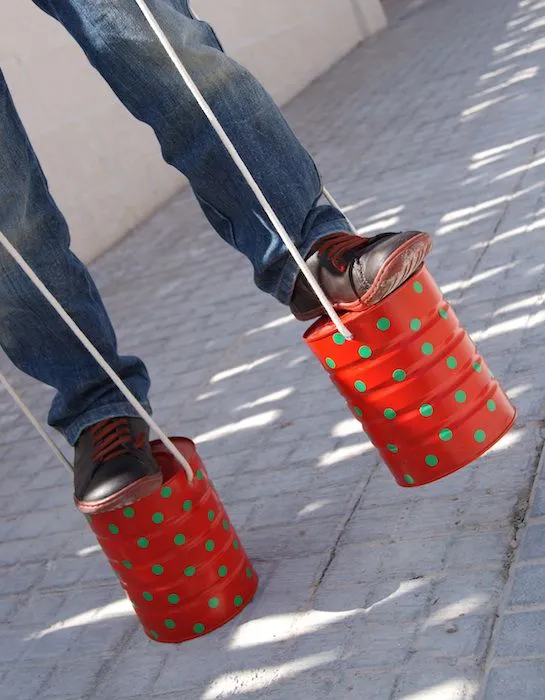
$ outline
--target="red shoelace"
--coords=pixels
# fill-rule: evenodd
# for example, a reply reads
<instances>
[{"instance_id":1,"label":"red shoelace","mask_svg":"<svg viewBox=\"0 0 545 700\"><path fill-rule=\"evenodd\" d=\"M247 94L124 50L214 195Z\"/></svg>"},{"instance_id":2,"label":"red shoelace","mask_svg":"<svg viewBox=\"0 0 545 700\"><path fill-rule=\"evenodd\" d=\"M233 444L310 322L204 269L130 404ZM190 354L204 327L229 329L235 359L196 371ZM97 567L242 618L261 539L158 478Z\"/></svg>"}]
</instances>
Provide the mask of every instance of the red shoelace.
<instances>
[{"instance_id":1,"label":"red shoelace","mask_svg":"<svg viewBox=\"0 0 545 700\"><path fill-rule=\"evenodd\" d=\"M132 454L134 449L142 449L145 444L145 434L141 433L135 439L131 434L127 418L117 418L115 419L106 419L94 425L90 428L93 440L93 444L94 450L92 459L95 464L103 463L127 454Z\"/></svg>"},{"instance_id":2,"label":"red shoelace","mask_svg":"<svg viewBox=\"0 0 545 700\"><path fill-rule=\"evenodd\" d=\"M364 249L370 239L350 234L333 234L322 239L319 249L319 253L320 261L324 264L328 264L335 268L339 272L344 273L347 269L348 265L354 260L355 255L346 256L348 252L355 253Z\"/></svg>"}]
</instances>

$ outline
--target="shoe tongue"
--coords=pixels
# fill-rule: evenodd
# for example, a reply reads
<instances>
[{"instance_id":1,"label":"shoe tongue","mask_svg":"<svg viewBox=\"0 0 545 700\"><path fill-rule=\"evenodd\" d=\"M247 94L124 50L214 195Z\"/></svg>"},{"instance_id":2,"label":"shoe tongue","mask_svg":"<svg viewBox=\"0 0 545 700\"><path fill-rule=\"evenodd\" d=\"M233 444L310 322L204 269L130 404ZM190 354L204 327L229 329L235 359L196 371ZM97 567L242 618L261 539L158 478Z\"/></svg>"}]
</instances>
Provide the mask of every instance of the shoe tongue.
<instances>
[{"instance_id":1,"label":"shoe tongue","mask_svg":"<svg viewBox=\"0 0 545 700\"><path fill-rule=\"evenodd\" d=\"M95 431L108 427L112 425L123 426L128 425L128 419L125 417L111 417L99 421L90 427Z\"/></svg>"}]
</instances>

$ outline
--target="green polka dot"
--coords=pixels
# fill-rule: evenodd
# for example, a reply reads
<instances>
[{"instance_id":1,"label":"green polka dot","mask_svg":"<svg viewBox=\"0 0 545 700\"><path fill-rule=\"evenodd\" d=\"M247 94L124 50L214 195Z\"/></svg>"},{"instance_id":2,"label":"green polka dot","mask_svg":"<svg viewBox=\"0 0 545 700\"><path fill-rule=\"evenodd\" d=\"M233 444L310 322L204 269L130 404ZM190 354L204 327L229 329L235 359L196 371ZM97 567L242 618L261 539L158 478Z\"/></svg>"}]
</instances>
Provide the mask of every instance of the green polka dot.
<instances>
[{"instance_id":1,"label":"green polka dot","mask_svg":"<svg viewBox=\"0 0 545 700\"><path fill-rule=\"evenodd\" d=\"M132 564L129 560L123 560L123 562L122 563L125 568L129 570L132 569L133 565Z\"/></svg>"},{"instance_id":2,"label":"green polka dot","mask_svg":"<svg viewBox=\"0 0 545 700\"><path fill-rule=\"evenodd\" d=\"M439 313L440 317L446 320L447 318L448 320L448 314L447 310L443 309L440 309L438 313Z\"/></svg>"},{"instance_id":3,"label":"green polka dot","mask_svg":"<svg viewBox=\"0 0 545 700\"><path fill-rule=\"evenodd\" d=\"M205 630L205 625L201 623L198 623L193 626L193 629L196 634L202 634Z\"/></svg>"},{"instance_id":4,"label":"green polka dot","mask_svg":"<svg viewBox=\"0 0 545 700\"><path fill-rule=\"evenodd\" d=\"M413 485L415 482L414 478L410 475L409 474L405 474L404 477L405 482L409 485Z\"/></svg>"},{"instance_id":5,"label":"green polka dot","mask_svg":"<svg viewBox=\"0 0 545 700\"><path fill-rule=\"evenodd\" d=\"M172 494L172 488L168 486L164 486L161 490L160 493L163 498L169 498Z\"/></svg>"},{"instance_id":6,"label":"green polka dot","mask_svg":"<svg viewBox=\"0 0 545 700\"><path fill-rule=\"evenodd\" d=\"M372 355L372 351L370 347L366 345L364 345L359 348L358 353L362 359L369 359Z\"/></svg>"},{"instance_id":7,"label":"green polka dot","mask_svg":"<svg viewBox=\"0 0 545 700\"><path fill-rule=\"evenodd\" d=\"M149 602L153 600L153 595L149 592L145 592L142 594L144 599Z\"/></svg>"},{"instance_id":8,"label":"green polka dot","mask_svg":"<svg viewBox=\"0 0 545 700\"><path fill-rule=\"evenodd\" d=\"M427 356L431 355L433 353L434 349L433 345L430 342L426 342L422 344L421 349L422 353Z\"/></svg>"},{"instance_id":9,"label":"green polka dot","mask_svg":"<svg viewBox=\"0 0 545 700\"><path fill-rule=\"evenodd\" d=\"M223 578L224 577L227 575L228 571L228 570L227 566L223 565L218 568L218 575Z\"/></svg>"},{"instance_id":10,"label":"green polka dot","mask_svg":"<svg viewBox=\"0 0 545 700\"><path fill-rule=\"evenodd\" d=\"M194 566L187 566L184 571L184 575L188 577L192 577L196 572L196 567Z\"/></svg>"},{"instance_id":11,"label":"green polka dot","mask_svg":"<svg viewBox=\"0 0 545 700\"><path fill-rule=\"evenodd\" d=\"M213 609L216 609L219 605L219 599L216 597L211 597L208 602L208 606Z\"/></svg>"},{"instance_id":12,"label":"green polka dot","mask_svg":"<svg viewBox=\"0 0 545 700\"><path fill-rule=\"evenodd\" d=\"M85 517L87 521L87 522L91 523L92 521L92 516L88 514L86 514Z\"/></svg>"},{"instance_id":13,"label":"green polka dot","mask_svg":"<svg viewBox=\"0 0 545 700\"><path fill-rule=\"evenodd\" d=\"M425 463L430 467L436 467L439 462L438 457L432 454L430 454L425 457Z\"/></svg>"},{"instance_id":14,"label":"green polka dot","mask_svg":"<svg viewBox=\"0 0 545 700\"><path fill-rule=\"evenodd\" d=\"M407 375L405 371L401 369L398 369L393 372L392 376L394 380L400 382L405 380L407 376Z\"/></svg>"},{"instance_id":15,"label":"green polka dot","mask_svg":"<svg viewBox=\"0 0 545 700\"><path fill-rule=\"evenodd\" d=\"M215 517L215 513L213 510L209 510L207 516L209 521L211 522L213 521Z\"/></svg>"},{"instance_id":16,"label":"green polka dot","mask_svg":"<svg viewBox=\"0 0 545 700\"><path fill-rule=\"evenodd\" d=\"M385 317L383 317L378 320L376 325L378 329L382 331L386 331L390 328L391 324L390 320Z\"/></svg>"},{"instance_id":17,"label":"green polka dot","mask_svg":"<svg viewBox=\"0 0 545 700\"><path fill-rule=\"evenodd\" d=\"M429 417L433 415L433 407L429 404L424 404L419 408L420 414L424 417Z\"/></svg>"},{"instance_id":18,"label":"green polka dot","mask_svg":"<svg viewBox=\"0 0 545 700\"><path fill-rule=\"evenodd\" d=\"M240 545L239 546L239 541L235 539L233 542L233 548L236 550L238 550Z\"/></svg>"},{"instance_id":19,"label":"green polka dot","mask_svg":"<svg viewBox=\"0 0 545 700\"><path fill-rule=\"evenodd\" d=\"M458 363L455 357L451 356L449 356L446 361L446 363L449 369L456 369Z\"/></svg>"},{"instance_id":20,"label":"green polka dot","mask_svg":"<svg viewBox=\"0 0 545 700\"><path fill-rule=\"evenodd\" d=\"M242 596L240 595L238 595L234 597L234 604L236 607L240 607L243 603L244 601Z\"/></svg>"},{"instance_id":21,"label":"green polka dot","mask_svg":"<svg viewBox=\"0 0 545 700\"><path fill-rule=\"evenodd\" d=\"M152 515L152 521L156 524L160 524L164 521L164 517L163 513L159 512L157 512Z\"/></svg>"},{"instance_id":22,"label":"green polka dot","mask_svg":"<svg viewBox=\"0 0 545 700\"><path fill-rule=\"evenodd\" d=\"M215 542L212 540L207 540L205 544L205 547L206 551L211 552L215 549Z\"/></svg>"},{"instance_id":23,"label":"green polka dot","mask_svg":"<svg viewBox=\"0 0 545 700\"><path fill-rule=\"evenodd\" d=\"M482 369L482 366L480 362L476 362L473 364L473 368L477 373L481 373Z\"/></svg>"},{"instance_id":24,"label":"green polka dot","mask_svg":"<svg viewBox=\"0 0 545 700\"><path fill-rule=\"evenodd\" d=\"M183 502L182 508L185 512L189 512L192 508L192 504L193 505L191 500L187 500Z\"/></svg>"},{"instance_id":25,"label":"green polka dot","mask_svg":"<svg viewBox=\"0 0 545 700\"><path fill-rule=\"evenodd\" d=\"M484 430L480 429L474 433L474 438L477 443L483 443L486 439L486 433Z\"/></svg>"},{"instance_id":26,"label":"green polka dot","mask_svg":"<svg viewBox=\"0 0 545 700\"><path fill-rule=\"evenodd\" d=\"M142 537L137 540L137 546L140 548L145 549L149 547L149 541L146 537Z\"/></svg>"},{"instance_id":27,"label":"green polka dot","mask_svg":"<svg viewBox=\"0 0 545 700\"><path fill-rule=\"evenodd\" d=\"M153 565L151 570L154 575L159 575L163 574L164 570L164 568L163 566L159 564L154 564L156 565Z\"/></svg>"},{"instance_id":28,"label":"green polka dot","mask_svg":"<svg viewBox=\"0 0 545 700\"><path fill-rule=\"evenodd\" d=\"M119 533L119 527L114 524L110 524L109 523L108 528L111 534L116 535Z\"/></svg>"},{"instance_id":29,"label":"green polka dot","mask_svg":"<svg viewBox=\"0 0 545 700\"><path fill-rule=\"evenodd\" d=\"M334 360L332 358L328 357L326 357L325 361L327 366L331 369L335 369L336 368L336 364Z\"/></svg>"},{"instance_id":30,"label":"green polka dot","mask_svg":"<svg viewBox=\"0 0 545 700\"><path fill-rule=\"evenodd\" d=\"M461 390L459 390L455 392L455 399L457 403L465 403L467 399L467 395L465 391Z\"/></svg>"},{"instance_id":31,"label":"green polka dot","mask_svg":"<svg viewBox=\"0 0 545 700\"><path fill-rule=\"evenodd\" d=\"M225 531L227 531L230 529L230 525L228 520L226 519L225 518L222 522L222 526Z\"/></svg>"},{"instance_id":32,"label":"green polka dot","mask_svg":"<svg viewBox=\"0 0 545 700\"><path fill-rule=\"evenodd\" d=\"M176 627L176 623L171 619L166 619L164 622L164 626L168 629L175 629Z\"/></svg>"},{"instance_id":33,"label":"green polka dot","mask_svg":"<svg viewBox=\"0 0 545 700\"><path fill-rule=\"evenodd\" d=\"M391 452L395 454L398 453L399 449L396 445L392 444L388 444L387 447L387 449Z\"/></svg>"},{"instance_id":34,"label":"green polka dot","mask_svg":"<svg viewBox=\"0 0 545 700\"><path fill-rule=\"evenodd\" d=\"M362 410L358 407L354 407L354 413L357 417L361 418L363 415L363 414Z\"/></svg>"},{"instance_id":35,"label":"green polka dot","mask_svg":"<svg viewBox=\"0 0 545 700\"><path fill-rule=\"evenodd\" d=\"M487 407L490 412L494 412L496 409L496 402L493 400L491 399L487 401Z\"/></svg>"},{"instance_id":36,"label":"green polka dot","mask_svg":"<svg viewBox=\"0 0 545 700\"><path fill-rule=\"evenodd\" d=\"M423 291L423 285L419 281L415 281L413 284L413 287L416 293L421 294Z\"/></svg>"},{"instance_id":37,"label":"green polka dot","mask_svg":"<svg viewBox=\"0 0 545 700\"><path fill-rule=\"evenodd\" d=\"M157 640L159 636L157 632L154 630L149 630L149 632L152 638L156 640Z\"/></svg>"},{"instance_id":38,"label":"green polka dot","mask_svg":"<svg viewBox=\"0 0 545 700\"><path fill-rule=\"evenodd\" d=\"M127 518L133 518L135 515L135 511L133 508L129 507L123 510L123 515Z\"/></svg>"},{"instance_id":39,"label":"green polka dot","mask_svg":"<svg viewBox=\"0 0 545 700\"><path fill-rule=\"evenodd\" d=\"M342 345L344 344L346 340L344 336L340 333L335 333L333 336L333 342L338 345Z\"/></svg>"},{"instance_id":40,"label":"green polka dot","mask_svg":"<svg viewBox=\"0 0 545 700\"><path fill-rule=\"evenodd\" d=\"M246 570L246 574L247 578L252 578L253 574L253 570L249 567L247 567Z\"/></svg>"},{"instance_id":41,"label":"green polka dot","mask_svg":"<svg viewBox=\"0 0 545 700\"><path fill-rule=\"evenodd\" d=\"M180 599L180 596L174 593L169 595L167 599L170 604L175 604L179 603Z\"/></svg>"},{"instance_id":42,"label":"green polka dot","mask_svg":"<svg viewBox=\"0 0 545 700\"><path fill-rule=\"evenodd\" d=\"M390 408L388 408L384 410L384 415L386 419L391 420L395 419L397 415L394 409Z\"/></svg>"},{"instance_id":43,"label":"green polka dot","mask_svg":"<svg viewBox=\"0 0 545 700\"><path fill-rule=\"evenodd\" d=\"M199 468L196 473L196 477L199 481L204 479L204 474L202 470L202 469Z\"/></svg>"},{"instance_id":44,"label":"green polka dot","mask_svg":"<svg viewBox=\"0 0 545 700\"><path fill-rule=\"evenodd\" d=\"M410 321L410 326L411 330L415 332L420 330L422 324L420 320L416 318L415 318Z\"/></svg>"},{"instance_id":45,"label":"green polka dot","mask_svg":"<svg viewBox=\"0 0 545 700\"><path fill-rule=\"evenodd\" d=\"M354 384L355 389L359 392L364 393L367 389L366 385L363 381L359 380L357 380Z\"/></svg>"},{"instance_id":46,"label":"green polka dot","mask_svg":"<svg viewBox=\"0 0 545 700\"><path fill-rule=\"evenodd\" d=\"M176 534L174 538L174 544L178 546L185 544L186 540L186 537L182 534Z\"/></svg>"},{"instance_id":47,"label":"green polka dot","mask_svg":"<svg viewBox=\"0 0 545 700\"><path fill-rule=\"evenodd\" d=\"M443 428L439 433L439 437L442 441L446 442L451 440L453 438L453 434L451 430L447 428Z\"/></svg>"}]
</instances>

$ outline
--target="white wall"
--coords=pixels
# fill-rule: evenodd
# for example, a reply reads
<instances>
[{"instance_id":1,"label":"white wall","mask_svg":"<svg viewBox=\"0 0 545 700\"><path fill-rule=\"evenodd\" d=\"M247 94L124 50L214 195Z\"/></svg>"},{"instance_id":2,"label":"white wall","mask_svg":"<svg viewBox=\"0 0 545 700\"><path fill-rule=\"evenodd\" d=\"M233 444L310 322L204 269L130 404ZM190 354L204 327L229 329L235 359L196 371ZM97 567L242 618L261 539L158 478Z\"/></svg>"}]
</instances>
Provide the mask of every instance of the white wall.
<instances>
[{"instance_id":1,"label":"white wall","mask_svg":"<svg viewBox=\"0 0 545 700\"><path fill-rule=\"evenodd\" d=\"M89 65L76 44L60 26L40 11L28 0L0 0L0 62L20 113L44 168L54 195L70 224L74 250L88 261L107 248L176 192L185 182L181 175L162 162L156 141L150 129L134 120L112 94L109 88ZM364 38L386 24L380 0L200 0L194 0L193 7L197 14L213 24L226 50L253 71L279 103L285 103Z\"/></svg>"}]
</instances>

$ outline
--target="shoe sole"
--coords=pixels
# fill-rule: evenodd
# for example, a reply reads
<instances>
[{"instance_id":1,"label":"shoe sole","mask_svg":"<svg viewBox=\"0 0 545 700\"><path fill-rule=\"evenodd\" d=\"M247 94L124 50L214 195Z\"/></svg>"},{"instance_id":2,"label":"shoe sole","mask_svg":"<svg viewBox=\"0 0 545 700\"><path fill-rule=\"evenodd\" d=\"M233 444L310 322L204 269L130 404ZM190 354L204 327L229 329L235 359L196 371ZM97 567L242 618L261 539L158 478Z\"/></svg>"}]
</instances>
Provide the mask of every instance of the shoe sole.
<instances>
[{"instance_id":1,"label":"shoe sole","mask_svg":"<svg viewBox=\"0 0 545 700\"><path fill-rule=\"evenodd\" d=\"M378 303L397 289L419 269L432 247L432 239L429 234L422 232L414 236L393 252L384 264L373 283L365 295L353 304L340 306L339 308L350 310L369 307Z\"/></svg>"},{"instance_id":2,"label":"shoe sole","mask_svg":"<svg viewBox=\"0 0 545 700\"><path fill-rule=\"evenodd\" d=\"M338 302L333 304L335 309L342 311L362 311L377 304L397 289L421 267L433 244L431 236L424 232L419 232L392 253L385 262L373 283L364 295L357 301L344 303ZM305 314L297 314L296 319L303 321L312 320L325 313L320 314L313 310Z\"/></svg>"},{"instance_id":3,"label":"shoe sole","mask_svg":"<svg viewBox=\"0 0 545 700\"><path fill-rule=\"evenodd\" d=\"M109 497L101 500L92 502L80 501L74 496L74 501L79 511L87 515L95 515L101 513L109 512L132 504L150 495L158 489L162 484L162 473L144 477L130 484L121 490Z\"/></svg>"}]
</instances>

